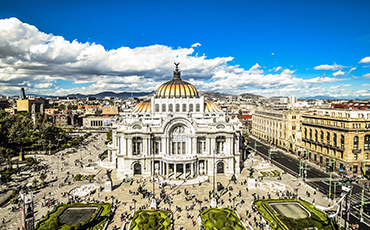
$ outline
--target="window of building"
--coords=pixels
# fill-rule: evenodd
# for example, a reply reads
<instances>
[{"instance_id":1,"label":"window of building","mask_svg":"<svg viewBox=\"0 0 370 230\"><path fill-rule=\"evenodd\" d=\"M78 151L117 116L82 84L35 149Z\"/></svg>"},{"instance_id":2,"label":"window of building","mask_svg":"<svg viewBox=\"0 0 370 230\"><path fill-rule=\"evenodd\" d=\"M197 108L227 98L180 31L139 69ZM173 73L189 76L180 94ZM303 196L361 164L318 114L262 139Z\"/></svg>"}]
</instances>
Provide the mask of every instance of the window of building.
<instances>
[{"instance_id":1,"label":"window of building","mask_svg":"<svg viewBox=\"0 0 370 230\"><path fill-rule=\"evenodd\" d=\"M166 112L166 104L162 104L162 112Z\"/></svg>"},{"instance_id":2,"label":"window of building","mask_svg":"<svg viewBox=\"0 0 370 230\"><path fill-rule=\"evenodd\" d=\"M132 141L133 141L132 150L132 154L135 155L140 155L142 152L142 138L140 137L134 137Z\"/></svg>"},{"instance_id":3,"label":"window of building","mask_svg":"<svg viewBox=\"0 0 370 230\"><path fill-rule=\"evenodd\" d=\"M353 167L353 173L358 173L358 167L359 166L355 165Z\"/></svg>"},{"instance_id":4,"label":"window of building","mask_svg":"<svg viewBox=\"0 0 370 230\"><path fill-rule=\"evenodd\" d=\"M296 130L296 126L292 126L292 130Z\"/></svg>"},{"instance_id":5,"label":"window of building","mask_svg":"<svg viewBox=\"0 0 370 230\"><path fill-rule=\"evenodd\" d=\"M155 107L155 112L159 112L159 104L156 104Z\"/></svg>"},{"instance_id":6,"label":"window of building","mask_svg":"<svg viewBox=\"0 0 370 230\"><path fill-rule=\"evenodd\" d=\"M318 142L318 132L319 131L315 130L315 141Z\"/></svg>"},{"instance_id":7,"label":"window of building","mask_svg":"<svg viewBox=\"0 0 370 230\"><path fill-rule=\"evenodd\" d=\"M368 153L365 153L365 160L368 160Z\"/></svg>"},{"instance_id":8,"label":"window of building","mask_svg":"<svg viewBox=\"0 0 370 230\"><path fill-rule=\"evenodd\" d=\"M309 134L309 139L312 140L312 129L310 129Z\"/></svg>"},{"instance_id":9,"label":"window of building","mask_svg":"<svg viewBox=\"0 0 370 230\"><path fill-rule=\"evenodd\" d=\"M343 159L344 152L342 150L341 155L341 159Z\"/></svg>"},{"instance_id":10,"label":"window of building","mask_svg":"<svg viewBox=\"0 0 370 230\"><path fill-rule=\"evenodd\" d=\"M200 104L196 104L196 112L200 112Z\"/></svg>"},{"instance_id":11,"label":"window of building","mask_svg":"<svg viewBox=\"0 0 370 230\"><path fill-rule=\"evenodd\" d=\"M206 138L204 137L199 137L197 143L197 152L201 154L206 152Z\"/></svg>"},{"instance_id":12,"label":"window of building","mask_svg":"<svg viewBox=\"0 0 370 230\"><path fill-rule=\"evenodd\" d=\"M342 133L341 138L341 148L344 149L344 143L345 143L344 139L344 135Z\"/></svg>"},{"instance_id":13,"label":"window of building","mask_svg":"<svg viewBox=\"0 0 370 230\"><path fill-rule=\"evenodd\" d=\"M358 136L355 136L353 140L353 149L357 150L358 148L358 143L359 139Z\"/></svg>"},{"instance_id":14,"label":"window of building","mask_svg":"<svg viewBox=\"0 0 370 230\"><path fill-rule=\"evenodd\" d=\"M324 141L324 134L322 130L320 135L321 143L325 142Z\"/></svg>"},{"instance_id":15,"label":"window of building","mask_svg":"<svg viewBox=\"0 0 370 230\"><path fill-rule=\"evenodd\" d=\"M159 154L161 149L161 142L159 140L155 140L154 143L153 150L154 148L154 154Z\"/></svg>"},{"instance_id":16,"label":"window of building","mask_svg":"<svg viewBox=\"0 0 370 230\"><path fill-rule=\"evenodd\" d=\"M370 135L366 135L364 139L364 150L369 150L370 148Z\"/></svg>"},{"instance_id":17,"label":"window of building","mask_svg":"<svg viewBox=\"0 0 370 230\"><path fill-rule=\"evenodd\" d=\"M354 155L354 160L357 160L358 156L358 154L356 152Z\"/></svg>"},{"instance_id":18,"label":"window of building","mask_svg":"<svg viewBox=\"0 0 370 230\"><path fill-rule=\"evenodd\" d=\"M180 112L180 105L178 104L176 104L176 109L175 107L176 111L176 112Z\"/></svg>"},{"instance_id":19,"label":"window of building","mask_svg":"<svg viewBox=\"0 0 370 230\"><path fill-rule=\"evenodd\" d=\"M305 127L304 135L307 140L307 129Z\"/></svg>"},{"instance_id":20,"label":"window of building","mask_svg":"<svg viewBox=\"0 0 370 230\"><path fill-rule=\"evenodd\" d=\"M327 132L327 145L330 145L330 134L331 133Z\"/></svg>"},{"instance_id":21,"label":"window of building","mask_svg":"<svg viewBox=\"0 0 370 230\"><path fill-rule=\"evenodd\" d=\"M296 116L292 116L293 121L295 118L296 120Z\"/></svg>"},{"instance_id":22,"label":"window of building","mask_svg":"<svg viewBox=\"0 0 370 230\"><path fill-rule=\"evenodd\" d=\"M169 110L169 112L173 112L173 104L169 104L168 112Z\"/></svg>"},{"instance_id":23,"label":"window of building","mask_svg":"<svg viewBox=\"0 0 370 230\"><path fill-rule=\"evenodd\" d=\"M337 144L337 134L334 133L333 140L333 146L335 146L336 148Z\"/></svg>"},{"instance_id":24,"label":"window of building","mask_svg":"<svg viewBox=\"0 0 370 230\"><path fill-rule=\"evenodd\" d=\"M187 112L186 105L187 104L183 104L182 107L182 112Z\"/></svg>"},{"instance_id":25,"label":"window of building","mask_svg":"<svg viewBox=\"0 0 370 230\"><path fill-rule=\"evenodd\" d=\"M193 103L192 105L191 103L189 106L189 112L193 112L194 110L193 106L194 107Z\"/></svg>"},{"instance_id":26,"label":"window of building","mask_svg":"<svg viewBox=\"0 0 370 230\"><path fill-rule=\"evenodd\" d=\"M226 140L224 136L219 136L221 137L217 137L216 140L216 151L217 155L219 153L224 153L225 145Z\"/></svg>"}]
</instances>

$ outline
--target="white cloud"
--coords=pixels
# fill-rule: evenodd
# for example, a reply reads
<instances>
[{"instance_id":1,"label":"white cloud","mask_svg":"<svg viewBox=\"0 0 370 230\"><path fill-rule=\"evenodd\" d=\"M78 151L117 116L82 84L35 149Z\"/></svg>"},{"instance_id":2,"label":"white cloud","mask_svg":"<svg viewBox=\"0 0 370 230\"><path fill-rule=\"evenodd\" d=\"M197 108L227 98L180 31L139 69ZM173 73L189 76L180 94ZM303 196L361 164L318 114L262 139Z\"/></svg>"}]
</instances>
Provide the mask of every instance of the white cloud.
<instances>
[{"instance_id":1,"label":"white cloud","mask_svg":"<svg viewBox=\"0 0 370 230\"><path fill-rule=\"evenodd\" d=\"M341 77L345 75L346 74L342 71L340 70L331 74L335 77Z\"/></svg>"},{"instance_id":2,"label":"white cloud","mask_svg":"<svg viewBox=\"0 0 370 230\"><path fill-rule=\"evenodd\" d=\"M340 70L344 68L346 68L346 67L341 65L337 65L335 62L333 65L329 65L325 64L314 67L315 70Z\"/></svg>"},{"instance_id":3,"label":"white cloud","mask_svg":"<svg viewBox=\"0 0 370 230\"><path fill-rule=\"evenodd\" d=\"M365 78L370 78L370 73L366 73L368 74L363 74L362 77Z\"/></svg>"},{"instance_id":4,"label":"white cloud","mask_svg":"<svg viewBox=\"0 0 370 230\"><path fill-rule=\"evenodd\" d=\"M350 69L347 74L348 76L352 71L356 70L356 67L354 67Z\"/></svg>"},{"instance_id":5,"label":"white cloud","mask_svg":"<svg viewBox=\"0 0 370 230\"><path fill-rule=\"evenodd\" d=\"M271 55L274 55L274 53L271 53Z\"/></svg>"},{"instance_id":6,"label":"white cloud","mask_svg":"<svg viewBox=\"0 0 370 230\"><path fill-rule=\"evenodd\" d=\"M367 63L365 64L370 63L370 56L368 57L366 57L360 60L358 63Z\"/></svg>"},{"instance_id":7,"label":"white cloud","mask_svg":"<svg viewBox=\"0 0 370 230\"><path fill-rule=\"evenodd\" d=\"M197 47L202 45L200 43L196 43L190 46L193 48Z\"/></svg>"},{"instance_id":8,"label":"white cloud","mask_svg":"<svg viewBox=\"0 0 370 230\"><path fill-rule=\"evenodd\" d=\"M370 65L366 65L362 66L362 68L366 68L370 67Z\"/></svg>"},{"instance_id":9,"label":"white cloud","mask_svg":"<svg viewBox=\"0 0 370 230\"><path fill-rule=\"evenodd\" d=\"M43 83L39 84L35 84L34 87L38 89L44 89L48 88L52 86L52 83Z\"/></svg>"},{"instance_id":10,"label":"white cloud","mask_svg":"<svg viewBox=\"0 0 370 230\"><path fill-rule=\"evenodd\" d=\"M65 95L73 93L97 93L110 90L118 92L126 91L153 91L166 81L171 80L174 67L173 62L180 62L180 69L182 73L182 78L192 83L199 90L209 90L224 93L240 94L248 92L266 95L292 95L303 96L326 90L325 93L333 92L321 85L325 84L353 80L347 79L321 76L307 79L300 78L294 75L295 71L282 66L275 67L273 72L267 72L257 63L245 69L237 65L229 65L234 57L218 57L210 59L204 55L200 56L194 53L194 48L201 45L196 43L187 48L174 48L163 45L155 45L135 48L121 47L117 49L107 50L102 45L93 43L81 43L77 41L67 41L63 37L41 32L34 26L22 22L15 18L0 20L0 80L1 94L17 95L20 87L26 87L27 93L38 93L46 95ZM72 88L56 84L56 80L62 80L71 82ZM341 69L345 67L334 64L329 69ZM73 84L87 84L81 86Z\"/></svg>"},{"instance_id":11,"label":"white cloud","mask_svg":"<svg viewBox=\"0 0 370 230\"><path fill-rule=\"evenodd\" d=\"M370 87L370 84L363 84L360 86Z\"/></svg>"}]
</instances>

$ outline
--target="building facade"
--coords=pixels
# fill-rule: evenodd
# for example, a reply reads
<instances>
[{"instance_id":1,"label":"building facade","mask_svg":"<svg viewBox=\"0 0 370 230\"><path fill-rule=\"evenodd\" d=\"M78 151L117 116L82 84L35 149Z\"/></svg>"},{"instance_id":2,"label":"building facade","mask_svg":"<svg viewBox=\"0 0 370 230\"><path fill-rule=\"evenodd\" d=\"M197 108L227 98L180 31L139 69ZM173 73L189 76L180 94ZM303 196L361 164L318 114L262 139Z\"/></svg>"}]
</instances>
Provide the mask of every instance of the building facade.
<instances>
[{"instance_id":1,"label":"building facade","mask_svg":"<svg viewBox=\"0 0 370 230\"><path fill-rule=\"evenodd\" d=\"M278 110L270 108L262 108L258 107L253 110L252 123L252 134L257 137L271 143L272 144L295 152L301 142L301 126L300 122L301 116L299 110L294 110L290 109L286 110Z\"/></svg>"},{"instance_id":2,"label":"building facade","mask_svg":"<svg viewBox=\"0 0 370 230\"><path fill-rule=\"evenodd\" d=\"M173 74L174 76L172 80L161 85L149 100L140 102L131 112L118 118L113 125L112 141L108 155L108 160L117 170L117 177L122 178L126 176L141 175L145 177L152 176L152 173L166 178L181 179L191 178L201 175L213 176L214 172L229 175L240 175L241 165L243 160L240 153L242 142L241 124L238 119L229 119L223 111L214 103L199 96L197 89L189 83L182 80L180 72L176 63L176 68Z\"/></svg>"},{"instance_id":3,"label":"building facade","mask_svg":"<svg viewBox=\"0 0 370 230\"><path fill-rule=\"evenodd\" d=\"M370 110L325 109L319 109L309 114L302 114L302 145L308 152L310 160L322 166L331 165L335 171L343 173L350 176L362 176L363 172L363 166L366 165L368 170L370 169L370 162L369 158L370 150L370 119L369 121Z\"/></svg>"}]
</instances>

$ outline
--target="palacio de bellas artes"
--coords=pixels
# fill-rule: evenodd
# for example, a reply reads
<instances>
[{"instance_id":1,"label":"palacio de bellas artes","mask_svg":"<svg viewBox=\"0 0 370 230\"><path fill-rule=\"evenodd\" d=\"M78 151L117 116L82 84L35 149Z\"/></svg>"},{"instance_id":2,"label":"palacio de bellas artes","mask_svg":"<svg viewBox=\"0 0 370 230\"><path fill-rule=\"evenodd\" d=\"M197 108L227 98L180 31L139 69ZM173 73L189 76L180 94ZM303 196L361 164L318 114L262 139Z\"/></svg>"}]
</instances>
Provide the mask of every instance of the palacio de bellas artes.
<instances>
[{"instance_id":1,"label":"palacio de bellas artes","mask_svg":"<svg viewBox=\"0 0 370 230\"><path fill-rule=\"evenodd\" d=\"M240 121L236 118L231 120L214 102L204 99L193 85L181 79L181 72L178 67L180 63L175 63L176 67L173 73L173 79L161 85L150 99L141 102L128 114L117 119L113 125L112 142L109 146L108 160L113 168L116 168L118 178L130 177L134 175L140 175L144 177L152 177L153 169L156 176L169 179L188 179L200 176L211 176L215 174L222 174L226 176L239 175L241 171L241 165L244 160L242 152L243 141Z\"/></svg>"}]
</instances>

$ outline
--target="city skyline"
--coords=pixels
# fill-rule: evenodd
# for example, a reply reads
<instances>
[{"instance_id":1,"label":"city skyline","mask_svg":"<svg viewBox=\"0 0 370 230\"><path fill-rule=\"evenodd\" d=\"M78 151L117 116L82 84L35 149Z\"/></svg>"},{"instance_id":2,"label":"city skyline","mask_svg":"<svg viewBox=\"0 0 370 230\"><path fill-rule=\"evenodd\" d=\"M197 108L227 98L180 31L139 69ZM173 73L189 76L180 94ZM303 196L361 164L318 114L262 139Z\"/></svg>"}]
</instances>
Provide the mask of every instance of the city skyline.
<instances>
[{"instance_id":1,"label":"city skyline","mask_svg":"<svg viewBox=\"0 0 370 230\"><path fill-rule=\"evenodd\" d=\"M367 14L370 2L364 1L314 1L306 2L286 1L282 2L266 1L249 3L238 1L187 2L183 3L166 1L156 2L145 1L129 2L112 1L108 3L90 2L85 1L56 3L18 1L0 3L0 95L16 96L22 86L28 94L59 96L76 93L91 94L107 91L122 92L148 92L156 90L161 84L172 79L173 63L179 62L183 80L190 82L199 90L233 94L251 93L264 96L295 96L299 98L321 96L343 98L370 98L370 30L367 25Z\"/></svg>"}]
</instances>

